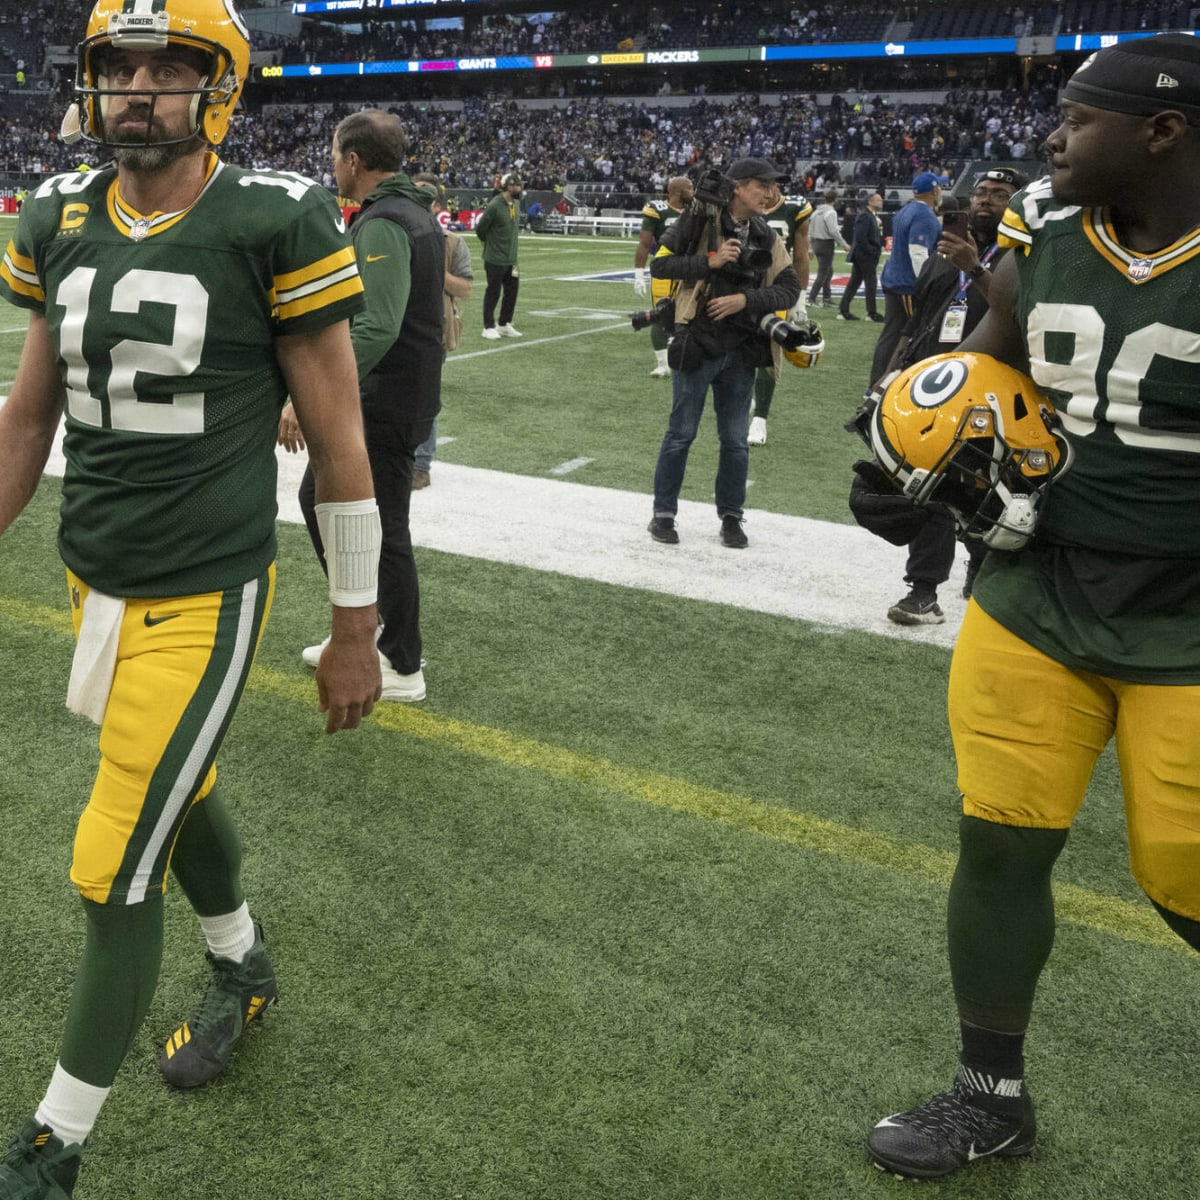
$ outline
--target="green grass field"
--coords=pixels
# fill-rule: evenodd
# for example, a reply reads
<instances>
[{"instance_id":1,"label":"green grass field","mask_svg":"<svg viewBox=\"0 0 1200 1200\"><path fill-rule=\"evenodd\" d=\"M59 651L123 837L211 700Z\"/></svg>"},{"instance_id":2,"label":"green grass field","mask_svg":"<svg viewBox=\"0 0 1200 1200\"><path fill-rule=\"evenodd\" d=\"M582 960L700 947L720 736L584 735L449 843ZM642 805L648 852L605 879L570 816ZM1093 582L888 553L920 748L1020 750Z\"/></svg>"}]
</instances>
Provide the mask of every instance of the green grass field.
<instances>
[{"instance_id":1,"label":"green grass field","mask_svg":"<svg viewBox=\"0 0 1200 1200\"><path fill-rule=\"evenodd\" d=\"M302 528L281 525L278 595L257 668L221 758L222 781L246 842L245 882L280 974L281 1003L248 1038L228 1076L196 1096L167 1094L153 1065L157 1044L187 1011L205 973L198 927L176 892L167 898L168 940L158 995L97 1128L76 1195L82 1200L280 1196L288 1200L820 1200L895 1196L909 1186L873 1170L862 1148L871 1121L949 1084L957 1046L942 926L958 813L944 699L948 654L942 649L436 552L419 551L430 699L418 707L384 705L359 733L326 738L298 652L327 622L323 583ZM939 1197L1024 1200L1194 1197L1200 1168L1194 1060L1182 1010L1197 974L1128 877L1116 766L1106 756L1058 870L1060 927L1029 1045L1030 1080L1045 1134L1026 1163L989 1162L935 1188ZM32 1111L50 1074L82 930L78 902L67 878L72 832L95 769L95 730L62 707L72 643L54 537L58 481L50 478L0 543L1 799L6 818L0 904L5 986L0 1011L0 1126ZM587 458L570 480L647 493L669 403L669 383L650 379L651 346L623 320L636 303L628 284L563 280L631 265L631 241L523 240L518 344L482 342L476 293L461 350L447 366L440 460L546 478L560 464ZM768 445L753 458L750 508L845 522L848 468L858 449L841 427L862 392L875 330L820 311L830 348L815 372L790 371L777 392ZM708 500L717 447L710 415L694 450L685 497ZM0 383L13 379L24 317L0 312Z\"/></svg>"}]
</instances>

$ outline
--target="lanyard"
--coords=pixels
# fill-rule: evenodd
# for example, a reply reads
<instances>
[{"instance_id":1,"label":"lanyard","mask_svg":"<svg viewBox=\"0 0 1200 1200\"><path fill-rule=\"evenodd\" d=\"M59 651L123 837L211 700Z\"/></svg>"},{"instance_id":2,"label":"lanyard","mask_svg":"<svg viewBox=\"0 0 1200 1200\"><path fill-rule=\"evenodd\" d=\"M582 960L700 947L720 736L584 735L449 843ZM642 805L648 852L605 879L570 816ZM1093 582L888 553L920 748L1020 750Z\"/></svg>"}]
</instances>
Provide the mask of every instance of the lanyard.
<instances>
[{"instance_id":1,"label":"lanyard","mask_svg":"<svg viewBox=\"0 0 1200 1200\"><path fill-rule=\"evenodd\" d=\"M972 280L965 271L959 271L959 286L954 299L955 303L964 301ZM980 266L985 269L998 249L998 243L993 243L983 255L980 260Z\"/></svg>"}]
</instances>

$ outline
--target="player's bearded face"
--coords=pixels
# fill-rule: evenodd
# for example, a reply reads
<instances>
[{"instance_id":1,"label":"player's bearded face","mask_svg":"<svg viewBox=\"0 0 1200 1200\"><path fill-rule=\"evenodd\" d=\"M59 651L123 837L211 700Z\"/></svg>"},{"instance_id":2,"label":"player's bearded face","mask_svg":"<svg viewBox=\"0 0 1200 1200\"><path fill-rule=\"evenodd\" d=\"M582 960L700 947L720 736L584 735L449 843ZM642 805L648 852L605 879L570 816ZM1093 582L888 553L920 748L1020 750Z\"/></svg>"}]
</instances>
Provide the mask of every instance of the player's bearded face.
<instances>
[{"instance_id":1,"label":"player's bearded face","mask_svg":"<svg viewBox=\"0 0 1200 1200\"><path fill-rule=\"evenodd\" d=\"M201 141L192 134L191 94L181 90L195 87L200 77L198 71L172 57L139 61L140 55L118 57L112 68L112 82L121 89L102 98L102 107L105 132L118 163L136 170L160 170L194 152ZM158 88L174 90L134 90L145 84Z\"/></svg>"},{"instance_id":2,"label":"player's bearded face","mask_svg":"<svg viewBox=\"0 0 1200 1200\"><path fill-rule=\"evenodd\" d=\"M187 137L190 125L186 110L171 118L151 109L148 102L145 111L139 112L136 104L126 110L125 120L120 117L106 126L116 142L130 142L140 135L145 137L145 144L125 145L114 146L113 156L120 165L136 170L151 171L162 169L194 152L199 139ZM164 99L159 97L130 97L131 101L147 101Z\"/></svg>"},{"instance_id":3,"label":"player's bearded face","mask_svg":"<svg viewBox=\"0 0 1200 1200\"><path fill-rule=\"evenodd\" d=\"M969 212L971 228L978 235L990 242L995 240L1000 222L1012 193L1010 188L981 186L976 189L971 198Z\"/></svg>"}]
</instances>

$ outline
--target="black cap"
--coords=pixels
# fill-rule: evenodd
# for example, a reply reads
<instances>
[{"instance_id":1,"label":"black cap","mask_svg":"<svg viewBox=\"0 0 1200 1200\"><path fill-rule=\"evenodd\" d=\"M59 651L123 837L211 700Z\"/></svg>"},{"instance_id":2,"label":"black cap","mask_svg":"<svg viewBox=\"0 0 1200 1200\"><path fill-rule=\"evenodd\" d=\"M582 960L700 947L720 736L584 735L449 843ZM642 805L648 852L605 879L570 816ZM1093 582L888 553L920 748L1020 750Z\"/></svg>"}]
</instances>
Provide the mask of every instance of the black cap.
<instances>
[{"instance_id":1,"label":"black cap","mask_svg":"<svg viewBox=\"0 0 1200 1200\"><path fill-rule=\"evenodd\" d=\"M1061 99L1102 109L1143 116L1170 109L1183 113L1191 124L1200 124L1200 39L1185 34L1162 34L1123 42L1096 52L1081 65L1065 86Z\"/></svg>"},{"instance_id":2,"label":"black cap","mask_svg":"<svg viewBox=\"0 0 1200 1200\"><path fill-rule=\"evenodd\" d=\"M733 161L725 175L730 181L738 182L752 179L768 182L787 180L788 175L767 160L759 158L744 158Z\"/></svg>"},{"instance_id":3,"label":"black cap","mask_svg":"<svg viewBox=\"0 0 1200 1200\"><path fill-rule=\"evenodd\" d=\"M1011 168L992 168L976 176L975 183L977 184L985 180L997 182L1008 185L1016 191L1025 186L1026 180L1020 173Z\"/></svg>"}]
</instances>

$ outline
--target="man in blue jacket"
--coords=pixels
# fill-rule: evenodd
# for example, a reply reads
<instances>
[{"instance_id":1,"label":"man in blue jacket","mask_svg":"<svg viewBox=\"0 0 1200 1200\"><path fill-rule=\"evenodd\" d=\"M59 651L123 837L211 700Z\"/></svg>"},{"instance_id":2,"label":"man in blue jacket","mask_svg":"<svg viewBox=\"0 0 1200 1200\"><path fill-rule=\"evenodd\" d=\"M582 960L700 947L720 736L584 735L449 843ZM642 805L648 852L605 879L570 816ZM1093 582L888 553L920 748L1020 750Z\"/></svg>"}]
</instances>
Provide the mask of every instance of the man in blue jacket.
<instances>
[{"instance_id":1,"label":"man in blue jacket","mask_svg":"<svg viewBox=\"0 0 1200 1200\"><path fill-rule=\"evenodd\" d=\"M912 314L912 298L916 288L916 280L927 258L934 253L941 234L941 224L937 214L941 199L941 188L947 179L924 171L913 179L913 200L903 207L893 220L891 254L881 276L884 295L884 324L874 352L871 377L873 385L884 374L904 328Z\"/></svg>"}]
</instances>

